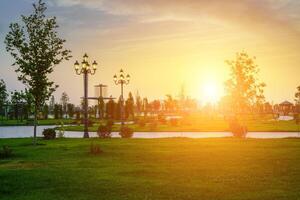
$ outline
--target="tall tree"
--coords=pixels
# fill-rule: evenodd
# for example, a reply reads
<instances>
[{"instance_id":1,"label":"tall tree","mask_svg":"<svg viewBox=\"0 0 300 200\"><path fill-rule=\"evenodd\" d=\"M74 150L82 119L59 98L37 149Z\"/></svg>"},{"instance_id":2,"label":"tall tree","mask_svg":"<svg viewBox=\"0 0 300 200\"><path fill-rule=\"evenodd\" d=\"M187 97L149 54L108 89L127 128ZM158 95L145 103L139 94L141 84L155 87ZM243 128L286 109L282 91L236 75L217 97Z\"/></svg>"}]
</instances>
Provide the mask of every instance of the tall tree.
<instances>
[{"instance_id":1,"label":"tall tree","mask_svg":"<svg viewBox=\"0 0 300 200\"><path fill-rule=\"evenodd\" d=\"M4 104L6 104L8 95L5 82L1 79L0 82L0 115L2 115L3 117L4 113Z\"/></svg>"},{"instance_id":2,"label":"tall tree","mask_svg":"<svg viewBox=\"0 0 300 200\"><path fill-rule=\"evenodd\" d=\"M40 0L35 4L33 4L34 9L33 13L28 16L21 16L22 23L14 23L10 24L10 30L5 39L6 49L16 61L12 65L17 67L15 71L18 73L18 79L25 84L29 91L32 95L34 100L34 114L35 118L34 123L34 136L33 143L36 144L36 131L38 114L40 110L45 103L58 86L54 84L54 82L49 80L48 75L52 73L54 69L54 66L59 64L64 60L68 60L70 57L70 50L65 49L63 46L65 40L60 38L57 32L58 26L55 17L46 17L45 12L47 8L45 3Z\"/></svg>"},{"instance_id":3,"label":"tall tree","mask_svg":"<svg viewBox=\"0 0 300 200\"><path fill-rule=\"evenodd\" d=\"M53 115L54 113L55 98L53 95L52 95L50 99L49 106L49 113Z\"/></svg>"},{"instance_id":4,"label":"tall tree","mask_svg":"<svg viewBox=\"0 0 300 200\"><path fill-rule=\"evenodd\" d=\"M73 118L75 113L75 105L74 104L68 103L67 106L68 116L71 118Z\"/></svg>"},{"instance_id":5,"label":"tall tree","mask_svg":"<svg viewBox=\"0 0 300 200\"><path fill-rule=\"evenodd\" d=\"M63 92L60 100L61 102L63 113L64 116L67 117L67 105L69 101L69 98L66 92Z\"/></svg>"},{"instance_id":6,"label":"tall tree","mask_svg":"<svg viewBox=\"0 0 300 200\"><path fill-rule=\"evenodd\" d=\"M256 104L260 104L264 102L264 94L263 96L264 91L265 83L259 81L258 74L259 70L257 64L255 64L255 57L250 57L247 53L243 52L241 53L237 53L235 60L230 61L226 61L230 68L231 72L230 79L226 81L225 86L230 102L230 107L232 112L237 115L238 114L244 113L250 110L251 106Z\"/></svg>"},{"instance_id":7,"label":"tall tree","mask_svg":"<svg viewBox=\"0 0 300 200\"><path fill-rule=\"evenodd\" d=\"M295 101L297 105L300 105L300 85L299 87L298 85L297 90L295 94Z\"/></svg>"}]
</instances>

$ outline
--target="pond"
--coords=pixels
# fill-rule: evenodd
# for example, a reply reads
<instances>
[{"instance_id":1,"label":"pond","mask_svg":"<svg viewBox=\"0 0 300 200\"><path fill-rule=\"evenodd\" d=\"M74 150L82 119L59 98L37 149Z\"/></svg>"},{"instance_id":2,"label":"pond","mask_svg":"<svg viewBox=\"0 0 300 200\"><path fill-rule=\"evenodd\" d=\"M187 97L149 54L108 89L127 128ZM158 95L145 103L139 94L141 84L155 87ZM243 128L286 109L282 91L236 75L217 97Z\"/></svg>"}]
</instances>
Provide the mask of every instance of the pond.
<instances>
[{"instance_id":1,"label":"pond","mask_svg":"<svg viewBox=\"0 0 300 200\"><path fill-rule=\"evenodd\" d=\"M198 138L208 138L229 137L233 135L229 132L135 132L133 138L164 138L177 137ZM9 126L7 127L0 127L0 138L23 138L32 137L33 133L33 126ZM296 137L300 137L300 134L296 132L249 132L247 136L249 138L281 138ZM65 137L72 138L80 138L83 136L83 132L67 131L65 133ZM37 129L37 134L39 137L42 136L42 131L46 128L52 128L56 126L39 126ZM118 132L113 132L112 135L114 137L120 137ZM98 135L94 132L90 132L90 137L95 137Z\"/></svg>"}]
</instances>

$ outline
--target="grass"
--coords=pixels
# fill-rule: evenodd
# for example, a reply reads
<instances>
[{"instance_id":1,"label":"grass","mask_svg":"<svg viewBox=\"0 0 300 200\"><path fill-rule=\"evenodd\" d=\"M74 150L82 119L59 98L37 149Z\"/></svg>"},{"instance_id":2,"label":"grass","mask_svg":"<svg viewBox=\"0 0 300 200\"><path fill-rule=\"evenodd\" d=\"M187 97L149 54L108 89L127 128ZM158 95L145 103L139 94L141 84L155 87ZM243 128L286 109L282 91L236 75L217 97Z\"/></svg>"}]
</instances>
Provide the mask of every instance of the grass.
<instances>
[{"instance_id":1,"label":"grass","mask_svg":"<svg viewBox=\"0 0 300 200\"><path fill-rule=\"evenodd\" d=\"M10 159L0 161L0 199L41 200L63 199L78 200L108 200L147 200L151 199L194 200L205 199L228 200L250 200L254 199L273 200L295 200L300 199L300 192L299 188L300 180L300 139L264 139L266 140L225 138L219 139L199 139L173 138L171 139L110 139L106 140L94 139L62 139L51 141L39 141L40 145L33 147L30 139L0 139L0 146L9 145L15 151L15 156ZM88 151L92 141L100 146L103 151L101 155L90 155Z\"/></svg>"},{"instance_id":2,"label":"grass","mask_svg":"<svg viewBox=\"0 0 300 200\"><path fill-rule=\"evenodd\" d=\"M165 124L158 123L156 128L151 127L151 123L144 126L141 126L137 124L133 124L127 125L131 128L136 132L181 132L185 131L192 132L201 132L224 131L229 131L229 127L227 122L224 119L217 118L213 119L193 120L189 122L182 122L175 126L169 123ZM295 121L280 121L258 120L247 120L246 123L249 132L299 132L300 126L295 123ZM84 129L83 124L78 126L64 126L65 130L70 131L83 131ZM92 127L89 128L90 131L97 131L99 123L95 123ZM120 125L113 125L113 131L120 131Z\"/></svg>"}]
</instances>

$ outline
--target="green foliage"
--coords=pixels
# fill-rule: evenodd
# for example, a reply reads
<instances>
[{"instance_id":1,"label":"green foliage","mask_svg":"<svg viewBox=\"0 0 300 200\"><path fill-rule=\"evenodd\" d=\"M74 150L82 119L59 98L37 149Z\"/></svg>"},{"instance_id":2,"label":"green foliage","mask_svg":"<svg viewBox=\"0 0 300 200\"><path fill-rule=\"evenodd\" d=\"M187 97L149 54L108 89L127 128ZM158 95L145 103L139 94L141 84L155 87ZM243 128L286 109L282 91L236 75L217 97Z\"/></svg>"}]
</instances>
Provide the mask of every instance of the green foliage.
<instances>
[{"instance_id":1,"label":"green foliage","mask_svg":"<svg viewBox=\"0 0 300 200\"><path fill-rule=\"evenodd\" d=\"M2 149L0 149L0 159L5 159L9 158L13 156L13 150L9 147L5 145L5 146L2 147Z\"/></svg>"},{"instance_id":2,"label":"green foliage","mask_svg":"<svg viewBox=\"0 0 300 200\"><path fill-rule=\"evenodd\" d=\"M232 110L230 111L236 113L234 114L242 113L249 110L250 106L257 104L261 104L264 103L264 91L265 83L258 81L258 71L259 73L258 67L255 63L255 57L250 57L247 53L244 52L236 54L236 59L231 61L226 61L229 66L231 71L231 75L230 79L226 81L225 86L227 93L227 99L225 99L228 107Z\"/></svg>"},{"instance_id":3,"label":"green foliage","mask_svg":"<svg viewBox=\"0 0 300 200\"><path fill-rule=\"evenodd\" d=\"M33 97L33 102L35 109L35 126L37 122L37 116L41 108L58 86L54 84L54 82L49 80L48 75L52 73L55 66L59 64L64 60L68 60L70 57L70 50L64 49L63 46L66 40L59 38L57 31L58 27L55 17L45 17L46 6L45 3L39 0L38 3L33 5L34 9L34 12L28 16L21 16L21 23L13 23L9 25L10 30L5 39L6 49L15 60L13 64L16 68L15 70L18 75L18 79L27 87L29 92ZM34 137L36 137L36 128L35 128Z\"/></svg>"},{"instance_id":4,"label":"green foliage","mask_svg":"<svg viewBox=\"0 0 300 200\"><path fill-rule=\"evenodd\" d=\"M132 138L134 131L133 133L133 129L126 126L122 126L120 131L119 134L122 138Z\"/></svg>"},{"instance_id":5,"label":"green foliage","mask_svg":"<svg viewBox=\"0 0 300 200\"><path fill-rule=\"evenodd\" d=\"M101 138L111 138L111 127L110 127L106 125L100 125L98 128L97 133L100 139Z\"/></svg>"},{"instance_id":6,"label":"green foliage","mask_svg":"<svg viewBox=\"0 0 300 200\"><path fill-rule=\"evenodd\" d=\"M5 82L1 79L0 82L0 110L1 110L3 106L7 101L8 94L7 91Z\"/></svg>"},{"instance_id":7,"label":"green foliage","mask_svg":"<svg viewBox=\"0 0 300 200\"><path fill-rule=\"evenodd\" d=\"M56 133L55 129L49 128L48 129L44 129L43 133L42 133L44 137L45 140L51 140L56 138Z\"/></svg>"}]
</instances>

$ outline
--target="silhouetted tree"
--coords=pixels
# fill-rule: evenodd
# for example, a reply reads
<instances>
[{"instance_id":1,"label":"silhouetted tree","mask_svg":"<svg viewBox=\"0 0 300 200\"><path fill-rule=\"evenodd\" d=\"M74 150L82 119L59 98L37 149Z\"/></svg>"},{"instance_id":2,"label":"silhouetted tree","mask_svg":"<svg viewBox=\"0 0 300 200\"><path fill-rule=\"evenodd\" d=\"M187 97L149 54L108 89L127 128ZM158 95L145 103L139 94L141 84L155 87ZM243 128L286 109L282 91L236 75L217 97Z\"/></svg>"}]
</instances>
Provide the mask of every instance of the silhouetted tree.
<instances>
[{"instance_id":1,"label":"silhouetted tree","mask_svg":"<svg viewBox=\"0 0 300 200\"><path fill-rule=\"evenodd\" d=\"M114 100L110 99L106 104L106 117L109 119L115 119L115 104Z\"/></svg>"},{"instance_id":2,"label":"silhouetted tree","mask_svg":"<svg viewBox=\"0 0 300 200\"><path fill-rule=\"evenodd\" d=\"M0 82L0 115L2 115L2 118L5 114L4 106L7 102L7 99L8 95L5 82L1 79Z\"/></svg>"},{"instance_id":3,"label":"silhouetted tree","mask_svg":"<svg viewBox=\"0 0 300 200\"><path fill-rule=\"evenodd\" d=\"M70 103L67 104L67 108L68 116L71 118L73 118L75 113L75 105Z\"/></svg>"},{"instance_id":4,"label":"silhouetted tree","mask_svg":"<svg viewBox=\"0 0 300 200\"><path fill-rule=\"evenodd\" d=\"M133 96L131 92L129 92L129 94L128 98L125 103L125 118L129 118L131 115L134 119L134 100Z\"/></svg>"},{"instance_id":5,"label":"silhouetted tree","mask_svg":"<svg viewBox=\"0 0 300 200\"><path fill-rule=\"evenodd\" d=\"M61 99L60 99L62 107L63 115L66 119L67 117L67 107L69 100L69 98L66 92L63 92L61 96Z\"/></svg>"},{"instance_id":6,"label":"silhouetted tree","mask_svg":"<svg viewBox=\"0 0 300 200\"><path fill-rule=\"evenodd\" d=\"M33 4L34 11L31 15L20 17L23 24L13 23L10 26L10 30L5 39L6 49L12 56L15 60L13 66L17 66L16 72L18 73L18 79L24 83L33 97L34 101L34 114L35 118L34 123L34 144L36 144L36 130L38 114L41 108L58 86L48 79L48 75L53 72L53 67L61 62L70 58L70 51L63 48L64 40L59 38L57 31L58 26L55 17L51 18L45 16L46 7L44 2L39 0L37 4Z\"/></svg>"}]
</instances>

